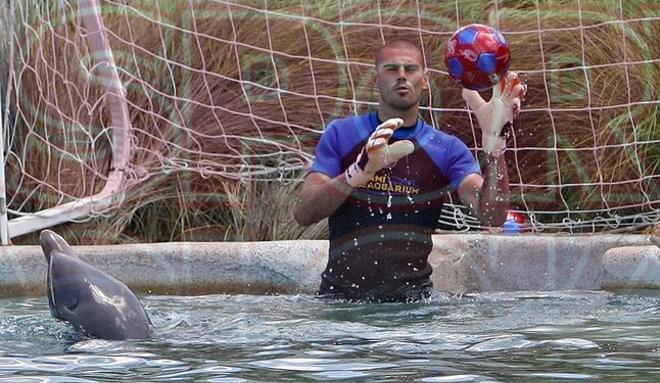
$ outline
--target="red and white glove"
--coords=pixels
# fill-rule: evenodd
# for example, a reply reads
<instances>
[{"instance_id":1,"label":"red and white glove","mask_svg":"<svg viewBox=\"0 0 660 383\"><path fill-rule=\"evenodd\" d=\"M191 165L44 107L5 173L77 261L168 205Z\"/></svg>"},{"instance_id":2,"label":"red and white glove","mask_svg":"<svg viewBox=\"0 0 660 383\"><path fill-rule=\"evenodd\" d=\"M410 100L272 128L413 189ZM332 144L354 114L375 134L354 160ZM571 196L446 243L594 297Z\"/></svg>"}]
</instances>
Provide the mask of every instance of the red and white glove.
<instances>
[{"instance_id":1,"label":"red and white glove","mask_svg":"<svg viewBox=\"0 0 660 383\"><path fill-rule=\"evenodd\" d=\"M366 185L376 173L385 167L393 164L400 159L410 154L414 151L414 144L408 140L400 140L390 144L388 143L395 130L403 125L403 120L399 118L393 118L387 120L378 126L370 136L361 152L354 163L348 167L345 173L347 182L351 187L358 187Z\"/></svg>"},{"instance_id":2,"label":"red and white glove","mask_svg":"<svg viewBox=\"0 0 660 383\"><path fill-rule=\"evenodd\" d=\"M483 99L477 91L462 89L462 97L475 115L482 132L482 146L486 154L498 157L503 154L506 147L505 139L502 135L502 131L505 125L511 124L518 114L520 110L521 100L526 92L526 85L520 81L516 73L511 71L501 80L500 84L495 86L493 90L491 99L487 102Z\"/></svg>"}]
</instances>

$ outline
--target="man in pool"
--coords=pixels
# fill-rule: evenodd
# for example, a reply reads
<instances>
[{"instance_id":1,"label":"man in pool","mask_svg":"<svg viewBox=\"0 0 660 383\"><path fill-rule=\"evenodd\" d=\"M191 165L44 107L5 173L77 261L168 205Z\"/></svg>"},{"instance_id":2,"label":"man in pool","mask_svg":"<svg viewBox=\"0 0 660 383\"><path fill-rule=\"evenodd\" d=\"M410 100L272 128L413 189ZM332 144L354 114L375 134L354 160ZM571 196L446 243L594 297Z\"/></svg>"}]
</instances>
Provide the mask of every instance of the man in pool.
<instances>
[{"instance_id":1,"label":"man in pool","mask_svg":"<svg viewBox=\"0 0 660 383\"><path fill-rule=\"evenodd\" d=\"M499 227L504 223L509 205L508 176L504 157L505 139L503 134L517 113L525 89L513 71L495 87L490 102L485 102L477 92L464 89L463 96L479 122L485 156L482 169L464 143L455 137L437 130L419 118L419 105L423 92L428 89L428 77L420 49L412 43L400 40L387 44L379 50L376 58L374 79L378 86L380 98L377 112L335 120L325 130L317 146L315 161L308 171L294 216L299 224L308 225L329 216L330 244L327 266L321 276L319 295L340 299L379 301L414 301L430 296L432 285L430 278L432 269L427 260L432 247L431 235L437 224L446 191L456 190L461 200L483 224Z\"/></svg>"}]
</instances>

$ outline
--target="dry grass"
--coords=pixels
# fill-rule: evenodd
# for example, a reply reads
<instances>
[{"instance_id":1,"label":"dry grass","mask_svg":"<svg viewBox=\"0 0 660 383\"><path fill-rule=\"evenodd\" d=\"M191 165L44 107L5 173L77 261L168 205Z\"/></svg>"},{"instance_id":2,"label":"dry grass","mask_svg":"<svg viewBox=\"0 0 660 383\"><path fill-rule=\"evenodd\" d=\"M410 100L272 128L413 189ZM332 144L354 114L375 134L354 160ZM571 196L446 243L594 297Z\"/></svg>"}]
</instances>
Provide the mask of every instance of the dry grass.
<instances>
[{"instance_id":1,"label":"dry grass","mask_svg":"<svg viewBox=\"0 0 660 383\"><path fill-rule=\"evenodd\" d=\"M365 111L376 98L371 80L370 64L381 39L406 38L423 45L434 85L424 105L436 108L464 108L459 88L443 74L442 54L446 39L457 27L455 3L422 4L406 1L382 1L380 14L370 2L357 1L338 9L336 0L307 2L303 13L300 1L269 2L270 17L245 7L264 8L261 1L230 5L198 3L194 10L178 1L130 1L131 9L118 5L104 8L104 20L110 32L110 41L127 90L135 146L129 170L137 177L121 207L89 224L70 225L72 235L93 243L192 240L260 240L326 237L323 224L306 229L296 226L291 215L299 183L276 180L301 176L301 172L258 176L256 172L288 164L303 164L309 159L325 122L354 111ZM615 106L658 99L658 67L648 64L608 65L624 61L639 62L660 57L659 44L654 44L660 23L648 21L617 23L623 13L626 19L658 16L654 2L626 2L620 11L618 1L583 1L580 18L575 1L542 1L537 11L535 1L498 1L499 23L513 49L513 67L525 73L530 90L516 131L515 146L523 149L510 153L511 182L529 185L513 189L519 206L530 210L599 209L639 202L642 192L659 194L655 184L635 182L614 186L600 185L656 174L660 160L658 145L624 146L631 143L658 140L657 106L649 104L628 108ZM19 129L11 139L15 152L29 148L25 159L8 163L8 191L15 201L24 201L23 211L34 211L68 199L92 194L102 187L109 165L109 140L102 132L109 128L108 112L98 100L103 89L75 63L94 73L75 18L27 33L24 56L29 68L20 77ZM473 136L465 112L434 113L434 122L474 146ZM459 9L461 23L488 22L496 10L480 1L463 1ZM593 187L530 187L570 183L599 183ZM311 17L305 24L290 16L303 16ZM76 159L56 151L76 152ZM65 131L63 137L53 137L53 131ZM415 30L419 22L425 34ZM536 33L539 25L548 32ZM55 146L45 149L46 140Z\"/></svg>"}]
</instances>

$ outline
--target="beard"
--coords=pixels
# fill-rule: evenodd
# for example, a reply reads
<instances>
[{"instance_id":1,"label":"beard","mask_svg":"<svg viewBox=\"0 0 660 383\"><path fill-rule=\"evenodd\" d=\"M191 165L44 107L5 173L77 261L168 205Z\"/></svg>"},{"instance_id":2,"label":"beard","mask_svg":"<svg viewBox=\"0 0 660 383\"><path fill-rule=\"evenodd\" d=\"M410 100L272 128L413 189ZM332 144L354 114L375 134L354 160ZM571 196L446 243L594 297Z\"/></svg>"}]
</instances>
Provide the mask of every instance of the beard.
<instances>
[{"instance_id":1,"label":"beard","mask_svg":"<svg viewBox=\"0 0 660 383\"><path fill-rule=\"evenodd\" d=\"M411 94L406 97L401 97L394 91L390 89L380 89L380 94L381 102L387 105L396 110L402 111L406 111L415 106L419 104L422 98L422 91L415 94Z\"/></svg>"}]
</instances>

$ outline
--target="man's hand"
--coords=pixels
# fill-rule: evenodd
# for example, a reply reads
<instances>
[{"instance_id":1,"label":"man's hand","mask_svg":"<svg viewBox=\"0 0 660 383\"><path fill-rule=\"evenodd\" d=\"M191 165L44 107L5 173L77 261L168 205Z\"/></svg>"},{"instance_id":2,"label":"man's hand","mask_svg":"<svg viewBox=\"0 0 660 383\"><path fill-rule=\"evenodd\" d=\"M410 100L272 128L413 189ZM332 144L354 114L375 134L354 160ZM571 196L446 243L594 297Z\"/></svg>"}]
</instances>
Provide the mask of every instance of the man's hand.
<instances>
[{"instance_id":1,"label":"man's hand","mask_svg":"<svg viewBox=\"0 0 660 383\"><path fill-rule=\"evenodd\" d=\"M410 154L414 151L414 144L408 140L402 140L389 144L389 140L395 130L403 124L403 120L399 118L393 118L387 120L378 126L371 135L363 149L357 158L356 162L349 166L346 172L346 181L353 187L359 187L367 184L374 174L389 165Z\"/></svg>"},{"instance_id":2,"label":"man's hand","mask_svg":"<svg viewBox=\"0 0 660 383\"><path fill-rule=\"evenodd\" d=\"M505 125L512 123L513 119L517 117L520 109L521 99L524 95L526 91L526 86L520 80L515 72L508 72L507 76L501 80L500 84L495 86L493 90L491 99L487 102L481 97L477 91L463 89L462 96L470 108L475 114L482 132L482 145L485 152L490 155L498 157L504 152L506 143L504 137L502 137L502 131Z\"/></svg>"}]
</instances>

